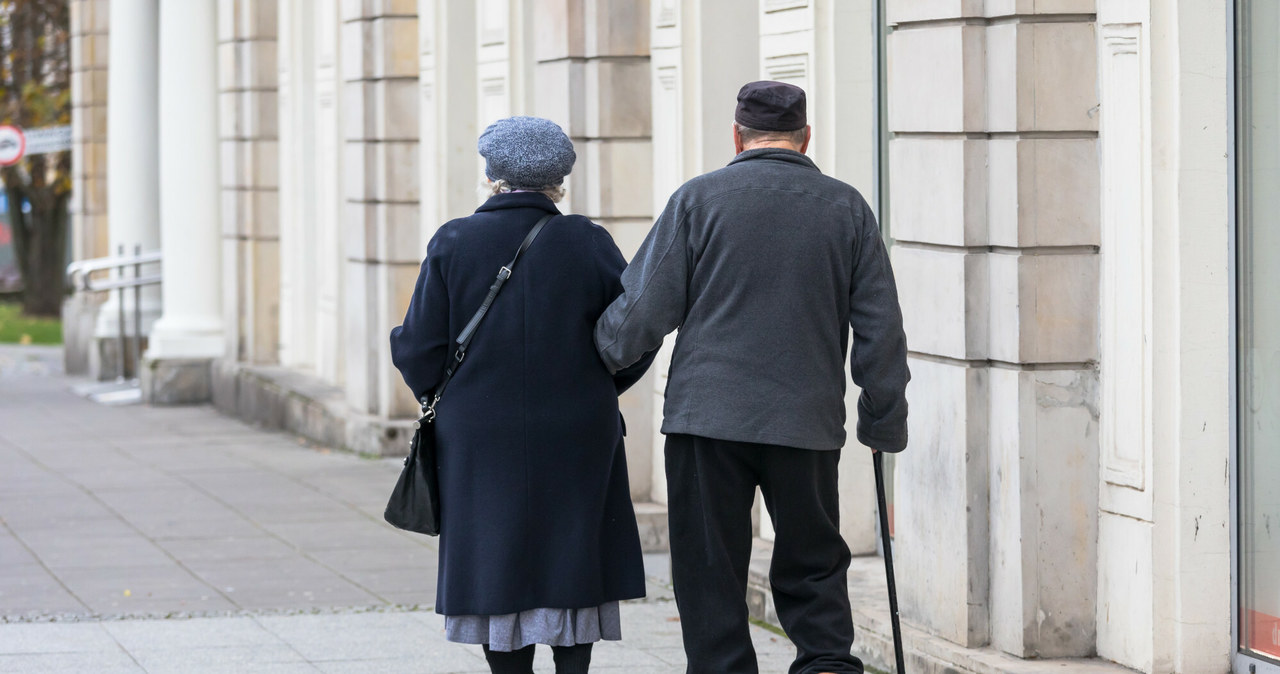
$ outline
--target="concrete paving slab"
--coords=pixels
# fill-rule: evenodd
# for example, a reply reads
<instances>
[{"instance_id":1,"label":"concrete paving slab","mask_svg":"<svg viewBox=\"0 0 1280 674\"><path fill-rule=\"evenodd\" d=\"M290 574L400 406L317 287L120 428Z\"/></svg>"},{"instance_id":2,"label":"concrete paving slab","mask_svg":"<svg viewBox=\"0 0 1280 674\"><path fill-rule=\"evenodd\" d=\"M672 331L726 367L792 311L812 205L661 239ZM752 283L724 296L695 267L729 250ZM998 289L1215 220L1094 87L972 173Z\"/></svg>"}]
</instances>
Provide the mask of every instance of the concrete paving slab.
<instances>
[{"instance_id":1,"label":"concrete paving slab","mask_svg":"<svg viewBox=\"0 0 1280 674\"><path fill-rule=\"evenodd\" d=\"M170 475L135 461L132 461L118 465L85 467L79 465L76 469L62 471L67 478L84 488L97 493L113 490L130 491L140 488L162 489L163 488L178 489L184 486L181 481Z\"/></svg>"},{"instance_id":2,"label":"concrete paving slab","mask_svg":"<svg viewBox=\"0 0 1280 674\"><path fill-rule=\"evenodd\" d=\"M429 609L434 603L437 539L399 532L382 522L382 511L400 468L400 460L371 460L310 447L287 435L265 432L219 415L210 408L101 407L70 394L71 380L45 375L2 381L0 390L0 672L222 671L283 672L488 672L479 647L448 643L443 637L443 618ZM595 668L622 673L683 671L679 626L670 598L669 567L664 555L646 557L651 603L627 603L623 608L624 642L600 645ZM779 637L754 627L762 646L763 671L783 671L790 656L769 641ZM539 671L550 671L550 650L542 648ZM41 644L15 653L12 645Z\"/></svg>"},{"instance_id":3,"label":"concrete paving slab","mask_svg":"<svg viewBox=\"0 0 1280 674\"><path fill-rule=\"evenodd\" d=\"M314 561L295 556L263 562L259 560L243 560L219 562L193 561L189 563L192 572L224 594L242 608L287 608L291 606L363 606L384 603L368 592Z\"/></svg>"},{"instance_id":4,"label":"concrete paving slab","mask_svg":"<svg viewBox=\"0 0 1280 674\"><path fill-rule=\"evenodd\" d=\"M236 608L224 595L179 566L163 565L159 566L107 567L86 567L57 571L59 580L94 613L104 615L135 615L153 613L223 611Z\"/></svg>"},{"instance_id":5,"label":"concrete paving slab","mask_svg":"<svg viewBox=\"0 0 1280 674\"><path fill-rule=\"evenodd\" d=\"M263 626L311 661L364 660L388 658L409 662L419 655L423 645L433 640L444 641L439 637L433 637L429 631L395 613L365 613L353 615L264 617L258 619Z\"/></svg>"},{"instance_id":6,"label":"concrete paving slab","mask_svg":"<svg viewBox=\"0 0 1280 674\"><path fill-rule=\"evenodd\" d=\"M282 559L296 555L297 550L276 538L267 535L237 536L232 535L191 538L169 538L156 543L173 558L189 566L199 566L211 563L218 564L233 561L265 561Z\"/></svg>"},{"instance_id":7,"label":"concrete paving slab","mask_svg":"<svg viewBox=\"0 0 1280 674\"><path fill-rule=\"evenodd\" d=\"M307 662L293 649L282 643L247 646L177 648L148 648L131 650L130 655L150 674L187 674L195 672L202 674L240 674L246 672L317 672L315 666Z\"/></svg>"},{"instance_id":8,"label":"concrete paving slab","mask_svg":"<svg viewBox=\"0 0 1280 674\"><path fill-rule=\"evenodd\" d=\"M329 523L281 523L264 526L268 531L301 549L310 550L358 549L377 550L383 546L393 546L403 539L403 534L384 522L376 522L364 517L354 517L349 520Z\"/></svg>"},{"instance_id":9,"label":"concrete paving slab","mask_svg":"<svg viewBox=\"0 0 1280 674\"><path fill-rule=\"evenodd\" d=\"M70 624L13 624L0 627L4 638L0 640L0 654L7 655L120 651L120 646L101 623L72 623Z\"/></svg>"},{"instance_id":10,"label":"concrete paving slab","mask_svg":"<svg viewBox=\"0 0 1280 674\"><path fill-rule=\"evenodd\" d=\"M96 526L93 535L89 536L72 529L47 530L37 535L24 536L23 540L40 559L44 565L52 570L110 567L121 568L169 565L172 559L149 539L129 531L106 536L98 535ZM115 521L107 521L102 528L115 529Z\"/></svg>"},{"instance_id":11,"label":"concrete paving slab","mask_svg":"<svg viewBox=\"0 0 1280 674\"><path fill-rule=\"evenodd\" d=\"M118 649L114 651L95 653L62 653L27 655L0 655L0 674L65 674L70 673L117 674L147 674L145 670L128 655Z\"/></svg>"},{"instance_id":12,"label":"concrete paving slab","mask_svg":"<svg viewBox=\"0 0 1280 674\"><path fill-rule=\"evenodd\" d=\"M213 619L111 621L100 623L102 630L123 648L130 652L148 649L180 649L279 645L284 643L261 624L258 619L246 615Z\"/></svg>"},{"instance_id":13,"label":"concrete paving slab","mask_svg":"<svg viewBox=\"0 0 1280 674\"><path fill-rule=\"evenodd\" d=\"M421 543L403 537L375 551L344 549L322 550L309 551L310 557L327 566L345 574L352 571L370 571L394 569L423 570L431 570L433 574L437 561L437 554L433 543L436 539L421 537Z\"/></svg>"},{"instance_id":14,"label":"concrete paving slab","mask_svg":"<svg viewBox=\"0 0 1280 674\"><path fill-rule=\"evenodd\" d=\"M490 670L482 659L478 664L468 661L449 665L438 662L422 662L416 661L408 662L390 659L375 659L373 660L322 662L314 663L319 670L328 674L383 674L392 671L402 674L488 674Z\"/></svg>"},{"instance_id":15,"label":"concrete paving slab","mask_svg":"<svg viewBox=\"0 0 1280 674\"><path fill-rule=\"evenodd\" d=\"M24 619L32 616L89 613L89 607L73 595L55 578L41 567L27 567L19 570L0 569L0 624L9 619Z\"/></svg>"}]
</instances>

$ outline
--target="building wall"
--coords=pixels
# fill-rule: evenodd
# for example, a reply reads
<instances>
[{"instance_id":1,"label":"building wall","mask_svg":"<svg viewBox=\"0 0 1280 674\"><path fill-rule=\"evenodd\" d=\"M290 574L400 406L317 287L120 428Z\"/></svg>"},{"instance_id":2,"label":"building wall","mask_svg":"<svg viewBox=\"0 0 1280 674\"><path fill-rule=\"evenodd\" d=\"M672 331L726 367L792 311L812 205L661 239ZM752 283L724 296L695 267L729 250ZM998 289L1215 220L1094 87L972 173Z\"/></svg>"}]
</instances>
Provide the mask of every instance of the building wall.
<instances>
[{"instance_id":1,"label":"building wall","mask_svg":"<svg viewBox=\"0 0 1280 674\"><path fill-rule=\"evenodd\" d=\"M897 520L905 616L929 630L968 647L988 644L1021 657L1087 656L1093 654L1098 424L1098 177L1094 7L1092 0L1058 2L889 2L889 90L891 230L914 379L909 389L911 445L897 463Z\"/></svg>"},{"instance_id":2,"label":"building wall","mask_svg":"<svg viewBox=\"0 0 1280 674\"><path fill-rule=\"evenodd\" d=\"M281 133L278 153L280 194L277 212L280 222L280 283L274 298L279 306L279 360L282 365L306 371L327 384L340 385L345 376L343 285L345 271L342 230L347 215L343 177L343 158L348 146L342 142L343 92L339 63L341 43L339 10L337 0L297 1L279 2L280 44L277 55L280 89L277 116Z\"/></svg>"},{"instance_id":3,"label":"building wall","mask_svg":"<svg viewBox=\"0 0 1280 674\"><path fill-rule=\"evenodd\" d=\"M344 342L346 357L344 387L352 411L375 418L407 417L418 408L391 364L388 342L390 329L401 322L424 252L417 244L420 190L418 142L419 132L417 85L418 6L413 0L386 0L382 2L342 1L339 6L341 21L339 69L342 81L343 191L345 195L342 228L345 263L342 271Z\"/></svg>"},{"instance_id":4,"label":"building wall","mask_svg":"<svg viewBox=\"0 0 1280 674\"><path fill-rule=\"evenodd\" d=\"M227 352L240 362L277 363L280 338L280 285L281 267L279 190L277 49L278 3L267 0L220 0L218 12L220 169L224 299L223 310Z\"/></svg>"},{"instance_id":5,"label":"building wall","mask_svg":"<svg viewBox=\"0 0 1280 674\"><path fill-rule=\"evenodd\" d=\"M107 97L109 18L107 0L70 0L72 110L72 196L69 207L72 250L75 259L80 260L106 256L113 253L109 250L107 215L106 155L107 151Z\"/></svg>"},{"instance_id":6,"label":"building wall","mask_svg":"<svg viewBox=\"0 0 1280 674\"><path fill-rule=\"evenodd\" d=\"M219 0L224 292L230 360L324 386L327 439L364 451L386 451L415 407L388 358L387 334L402 318L427 242L442 222L469 213L483 200L475 137L497 117L529 113L554 119L573 137L579 156L562 208L600 221L630 257L674 188L732 159L730 127L737 88L749 79L782 79L806 87L815 137L809 153L824 171L857 186L876 207L879 180L888 180L891 245L911 350L911 445L896 463L896 548L903 615L909 624L965 648L989 647L1024 658L1100 656L1146 672L1226 672L1230 643L1229 493L1230 362L1225 18L1221 6L1163 0L888 0L888 169L878 176L873 22L871 0ZM76 254L87 257L106 241L105 217L92 193L102 183L105 75L104 0L75 0ZM668 351L648 378L624 398L633 498L665 503L660 426ZM855 553L874 554L877 534L868 454L851 439L841 465L842 530ZM853 426L857 391L850 388L847 405Z\"/></svg>"},{"instance_id":7,"label":"building wall","mask_svg":"<svg viewBox=\"0 0 1280 674\"><path fill-rule=\"evenodd\" d=\"M1098 654L1147 672L1227 672L1230 647L1230 528L1228 470L1231 413L1229 383L1231 337L1227 160L1228 156L1226 66L1230 51L1222 5L1127 1L1099 6L1100 87L1103 109L1103 251L1112 257L1103 276L1103 296L1116 298L1104 307L1103 378L1114 382L1115 396L1103 401L1103 415L1115 429L1112 443L1102 446L1100 476Z\"/></svg>"},{"instance_id":8,"label":"building wall","mask_svg":"<svg viewBox=\"0 0 1280 674\"><path fill-rule=\"evenodd\" d=\"M72 191L68 207L70 247L75 260L84 260L112 255L107 218L107 140L109 36L109 11L106 0L70 0L71 60ZM78 295L65 302L63 312L64 367L67 374L89 375L98 310L104 300L101 296Z\"/></svg>"}]
</instances>

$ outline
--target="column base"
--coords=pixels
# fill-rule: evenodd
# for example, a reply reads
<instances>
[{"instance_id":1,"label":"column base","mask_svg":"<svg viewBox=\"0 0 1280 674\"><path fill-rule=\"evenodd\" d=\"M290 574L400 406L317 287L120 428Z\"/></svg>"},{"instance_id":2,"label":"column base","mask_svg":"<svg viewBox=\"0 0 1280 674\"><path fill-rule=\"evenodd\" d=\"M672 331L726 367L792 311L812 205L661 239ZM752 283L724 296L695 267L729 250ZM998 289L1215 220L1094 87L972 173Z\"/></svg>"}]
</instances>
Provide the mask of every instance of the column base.
<instances>
[{"instance_id":1,"label":"column base","mask_svg":"<svg viewBox=\"0 0 1280 674\"><path fill-rule=\"evenodd\" d=\"M182 405L206 403L212 401L212 359L202 358L149 358L144 358L141 379L142 398L145 403L153 405Z\"/></svg>"}]
</instances>

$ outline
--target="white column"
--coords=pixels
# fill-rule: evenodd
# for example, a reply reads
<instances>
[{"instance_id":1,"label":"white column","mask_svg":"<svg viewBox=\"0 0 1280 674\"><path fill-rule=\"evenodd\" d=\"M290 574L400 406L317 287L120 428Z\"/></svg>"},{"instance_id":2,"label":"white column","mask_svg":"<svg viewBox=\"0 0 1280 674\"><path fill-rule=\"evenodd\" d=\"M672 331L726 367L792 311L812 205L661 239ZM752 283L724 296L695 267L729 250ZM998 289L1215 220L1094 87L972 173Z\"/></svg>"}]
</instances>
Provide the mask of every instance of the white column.
<instances>
[{"instance_id":1,"label":"white column","mask_svg":"<svg viewBox=\"0 0 1280 674\"><path fill-rule=\"evenodd\" d=\"M135 246L140 245L144 251L155 251L160 245L158 202L157 95L157 0L115 0L109 4L111 33L109 48L110 75L108 83L108 203L113 205L109 222L110 255L115 255L122 244L131 255ZM110 339L117 335L118 295L113 292L99 314L95 336ZM143 291L143 333L160 312L159 293L153 286ZM126 320L128 330L132 329L132 318Z\"/></svg>"},{"instance_id":2,"label":"white column","mask_svg":"<svg viewBox=\"0 0 1280 674\"><path fill-rule=\"evenodd\" d=\"M160 209L163 237L163 316L155 325L147 355L149 359L208 358L222 356L224 349L221 303L217 113L216 0L162 0L160 19Z\"/></svg>"}]
</instances>

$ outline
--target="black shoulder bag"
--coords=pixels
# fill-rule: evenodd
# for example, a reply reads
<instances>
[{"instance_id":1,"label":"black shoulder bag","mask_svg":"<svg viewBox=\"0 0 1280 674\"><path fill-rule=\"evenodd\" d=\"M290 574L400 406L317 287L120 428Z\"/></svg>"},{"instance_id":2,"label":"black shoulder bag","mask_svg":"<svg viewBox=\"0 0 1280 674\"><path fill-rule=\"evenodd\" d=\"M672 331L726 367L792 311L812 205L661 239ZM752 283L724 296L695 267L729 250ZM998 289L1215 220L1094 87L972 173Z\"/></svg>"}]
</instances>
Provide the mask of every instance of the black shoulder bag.
<instances>
[{"instance_id":1,"label":"black shoulder bag","mask_svg":"<svg viewBox=\"0 0 1280 674\"><path fill-rule=\"evenodd\" d=\"M397 528L428 535L438 535L440 530L440 514L437 445L434 433L435 407L464 358L477 328L503 286L510 277L517 262L554 214L548 214L539 220L526 237L511 261L500 269L483 303L456 339L456 350L446 366L444 377L429 400L425 397L420 400L422 406L421 417L414 425L415 430L403 470L393 490L384 514L385 520Z\"/></svg>"}]
</instances>

